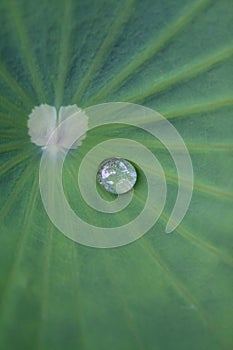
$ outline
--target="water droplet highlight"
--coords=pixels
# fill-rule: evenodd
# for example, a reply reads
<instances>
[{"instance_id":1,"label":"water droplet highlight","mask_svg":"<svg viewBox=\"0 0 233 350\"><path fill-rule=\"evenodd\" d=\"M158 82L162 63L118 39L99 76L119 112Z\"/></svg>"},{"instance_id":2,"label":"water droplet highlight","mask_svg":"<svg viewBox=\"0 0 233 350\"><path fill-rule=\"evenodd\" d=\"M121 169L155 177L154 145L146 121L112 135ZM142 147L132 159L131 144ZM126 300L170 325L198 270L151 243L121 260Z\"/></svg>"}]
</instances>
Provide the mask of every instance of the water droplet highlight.
<instances>
[{"instance_id":1,"label":"water droplet highlight","mask_svg":"<svg viewBox=\"0 0 233 350\"><path fill-rule=\"evenodd\" d=\"M107 191L114 194L122 194L127 192L131 190L135 184L137 179L137 173L133 165L128 161L124 159L120 158L111 158L105 160L100 164L97 175L97 180L105 189Z\"/></svg>"}]
</instances>

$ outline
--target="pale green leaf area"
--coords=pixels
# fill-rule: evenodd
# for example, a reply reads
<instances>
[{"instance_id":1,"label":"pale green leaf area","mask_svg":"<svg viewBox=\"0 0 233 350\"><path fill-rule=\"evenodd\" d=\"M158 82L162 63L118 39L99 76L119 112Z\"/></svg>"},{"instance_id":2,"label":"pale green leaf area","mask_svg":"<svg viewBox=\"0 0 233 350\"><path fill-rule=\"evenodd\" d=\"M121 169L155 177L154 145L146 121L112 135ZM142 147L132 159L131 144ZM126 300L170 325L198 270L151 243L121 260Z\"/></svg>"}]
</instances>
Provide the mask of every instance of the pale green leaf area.
<instances>
[{"instance_id":1,"label":"pale green leaf area","mask_svg":"<svg viewBox=\"0 0 233 350\"><path fill-rule=\"evenodd\" d=\"M233 341L232 283L233 171L233 0L64 0L0 0L1 38L0 79L0 175L1 179L0 216L0 349L7 350L197 350L231 350ZM134 243L114 249L99 249L86 247L72 241L59 232L47 216L40 197L38 175L42 150L30 142L27 127L28 116L34 106L46 103L57 107L75 104L82 108L100 103L114 101L139 103L156 110L171 121L185 141L192 159L194 172L194 191L190 207L183 221L172 234L165 234L165 228L177 195L177 173L169 152L160 142L142 130L120 124L96 128L88 133L81 146L70 152L66 159L63 174L64 190L74 211L91 224L103 227L119 226L129 222L139 214L147 197L147 183L143 170L138 168L138 179L132 201L127 208L117 214L100 213L86 205L77 186L79 165L87 152L98 143L111 138L123 137L141 142L157 156L165 172L168 190L165 208L158 221L147 234ZM100 195L111 202L113 196L98 188Z\"/></svg>"}]
</instances>

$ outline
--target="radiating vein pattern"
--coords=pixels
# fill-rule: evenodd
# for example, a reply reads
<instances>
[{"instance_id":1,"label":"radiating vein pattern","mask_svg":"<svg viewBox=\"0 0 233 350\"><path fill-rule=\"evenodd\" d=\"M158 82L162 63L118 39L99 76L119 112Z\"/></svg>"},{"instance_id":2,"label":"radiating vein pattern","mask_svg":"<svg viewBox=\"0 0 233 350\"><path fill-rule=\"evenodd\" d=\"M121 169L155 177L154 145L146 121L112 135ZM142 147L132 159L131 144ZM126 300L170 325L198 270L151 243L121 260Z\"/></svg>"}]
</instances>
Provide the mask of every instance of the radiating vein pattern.
<instances>
[{"instance_id":1,"label":"radiating vein pattern","mask_svg":"<svg viewBox=\"0 0 233 350\"><path fill-rule=\"evenodd\" d=\"M156 37L149 40L151 40L146 46L145 50L137 56L132 58L132 62L120 71L118 75L108 82L90 102L89 100L89 104L95 104L98 100L98 102L109 93L109 91L116 89L118 87L132 74L141 66L151 59L158 51L163 49L163 48L172 37L176 35L185 25L191 21L194 16L206 6L211 0L202 0L200 1L195 1L192 7L188 6L180 16L171 24L159 35L156 32Z\"/></svg>"},{"instance_id":2,"label":"radiating vein pattern","mask_svg":"<svg viewBox=\"0 0 233 350\"><path fill-rule=\"evenodd\" d=\"M38 98L44 103L45 97L42 80L40 73L38 69L38 64L36 61L34 54L31 49L31 43L29 42L27 30L23 22L23 18L17 1L12 0L11 2L7 2L7 7L9 7L9 11L11 16L11 20L15 23L14 35L18 35L21 43L20 48L25 58L32 80L34 88L38 95Z\"/></svg>"},{"instance_id":3,"label":"radiating vein pattern","mask_svg":"<svg viewBox=\"0 0 233 350\"><path fill-rule=\"evenodd\" d=\"M222 350L233 349L232 326L233 320L229 305L232 301L232 260L233 148L232 136L233 124L233 82L232 77L233 55L233 2L228 0L118 0L79 0L39 0L1 0L0 5L1 32L0 37L0 297L0 348L6 350L51 350L134 349L198 350ZM135 162L138 178L130 204L116 214L100 213L85 203L78 185L79 168L86 154L99 143L120 137L141 143L158 158L164 171L167 185L166 203L159 219L143 237L131 244L113 249L98 249L86 247L69 240L55 227L46 214L40 197L38 176L42 150L31 144L27 124L28 116L34 107L43 103L56 106L76 104L82 109L99 103L116 102L138 103L158 111L174 126L183 139L190 154L194 171L194 189L190 207L181 223L172 234L164 234L165 229L177 196L178 177L169 153L160 141L135 127L118 124L103 126L88 131L85 139L80 147L69 152L63 167L62 183L71 209L81 217L83 221L101 227L121 227L141 212L148 197L148 186L143 169ZM106 193L94 183L103 199L111 202L116 197ZM158 208L153 202L149 208L150 215L156 215ZM51 200L56 211L59 206L51 189ZM61 219L69 226L68 215L60 211ZM147 171L154 176L158 174L149 164ZM170 141L173 152L178 151L177 143ZM184 178L183 187L190 188L190 181ZM156 188L154 197L159 198L161 188ZM50 188L54 189L56 179L54 175ZM89 185L90 171L84 178ZM92 115L90 123L96 122L96 115ZM93 170L95 158L88 164ZM139 119L146 123L145 115L141 115ZM93 225L93 237L98 232ZM140 150L135 146L135 156Z\"/></svg>"},{"instance_id":4,"label":"radiating vein pattern","mask_svg":"<svg viewBox=\"0 0 233 350\"><path fill-rule=\"evenodd\" d=\"M83 94L88 87L88 85L91 81L96 72L102 64L112 45L115 43L121 34L122 28L130 15L132 11L132 7L134 4L134 0L126 0L124 7L120 6L119 14L113 21L113 25L110 27L109 32L102 45L99 49L85 77L81 82L80 85L73 98L74 103L81 95L81 98Z\"/></svg>"},{"instance_id":5,"label":"radiating vein pattern","mask_svg":"<svg viewBox=\"0 0 233 350\"><path fill-rule=\"evenodd\" d=\"M194 63L192 63L186 66L179 71L171 74L158 80L155 84L148 88L142 93L137 93L127 96L127 100L131 102L135 102L140 103L153 96L157 93L159 93L167 89L169 89L174 85L182 82L193 77L210 68L214 65L224 60L233 55L233 45L231 45L230 48L223 49L215 55L215 53L210 56L206 58L205 57Z\"/></svg>"}]
</instances>

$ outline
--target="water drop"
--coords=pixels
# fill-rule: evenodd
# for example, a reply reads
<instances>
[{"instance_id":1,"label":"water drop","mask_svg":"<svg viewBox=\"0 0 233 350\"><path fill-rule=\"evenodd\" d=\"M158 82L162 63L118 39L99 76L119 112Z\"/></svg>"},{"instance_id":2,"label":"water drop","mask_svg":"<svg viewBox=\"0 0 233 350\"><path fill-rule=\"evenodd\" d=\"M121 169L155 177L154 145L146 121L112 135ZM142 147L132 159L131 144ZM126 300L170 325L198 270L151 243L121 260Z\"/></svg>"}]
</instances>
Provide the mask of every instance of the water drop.
<instances>
[{"instance_id":1,"label":"water drop","mask_svg":"<svg viewBox=\"0 0 233 350\"><path fill-rule=\"evenodd\" d=\"M137 179L137 174L135 169L133 165L128 161L124 159L120 158L111 158L105 160L100 164L97 175L97 180L105 189L107 191L114 194L122 194L127 192L131 190L135 184Z\"/></svg>"}]
</instances>

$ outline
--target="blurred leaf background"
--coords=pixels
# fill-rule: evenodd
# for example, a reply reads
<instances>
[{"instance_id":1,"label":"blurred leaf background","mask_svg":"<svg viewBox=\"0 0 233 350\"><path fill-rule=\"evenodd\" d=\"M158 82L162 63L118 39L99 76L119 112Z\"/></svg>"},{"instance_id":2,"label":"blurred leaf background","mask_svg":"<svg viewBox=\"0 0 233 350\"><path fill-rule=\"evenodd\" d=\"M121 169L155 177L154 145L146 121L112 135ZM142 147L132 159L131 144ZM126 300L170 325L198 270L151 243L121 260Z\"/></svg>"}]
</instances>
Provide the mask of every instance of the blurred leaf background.
<instances>
[{"instance_id":1,"label":"blurred leaf background","mask_svg":"<svg viewBox=\"0 0 233 350\"><path fill-rule=\"evenodd\" d=\"M6 350L36 349L45 350L73 349L160 350L209 350L232 349L232 275L233 143L232 139L233 119L233 0L69 0L65 1L55 0L0 0L1 35L0 128L1 223L0 236L0 348ZM122 136L138 140L146 145L160 160L166 174L168 185L168 196L165 210L158 223L140 240L122 248L104 250L85 247L71 241L58 231L49 220L41 202L38 185L38 173L41 150L30 142L27 129L27 118L34 106L45 102L58 107L74 103L83 108L100 102L124 101L142 104L158 111L170 120L184 139L192 157L195 180L193 198L188 212L182 223L173 234L165 235L164 229L176 197L177 189L176 171L169 155L159 142L137 129L120 126L111 128L99 128L91 132L80 147L67 158L64 171L64 185L73 207L85 219L101 226L128 222L143 206L147 189L141 171L131 207L114 218L94 212L82 202L76 184L78 166L88 150L103 139Z\"/></svg>"}]
</instances>

